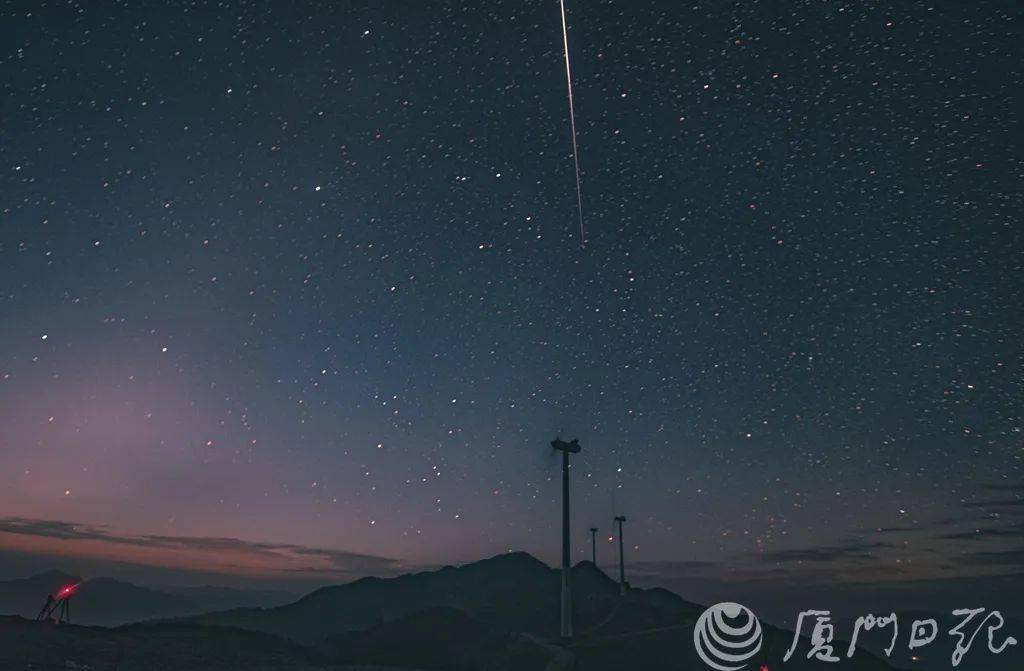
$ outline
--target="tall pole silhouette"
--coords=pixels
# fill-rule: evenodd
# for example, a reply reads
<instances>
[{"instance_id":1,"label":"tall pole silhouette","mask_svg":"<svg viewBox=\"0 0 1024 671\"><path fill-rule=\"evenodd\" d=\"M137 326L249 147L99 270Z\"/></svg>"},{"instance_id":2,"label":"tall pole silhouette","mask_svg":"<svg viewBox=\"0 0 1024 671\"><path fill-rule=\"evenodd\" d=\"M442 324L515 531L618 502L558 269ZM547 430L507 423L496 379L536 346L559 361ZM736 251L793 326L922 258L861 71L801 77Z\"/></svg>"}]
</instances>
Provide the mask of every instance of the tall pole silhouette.
<instances>
[{"instance_id":1,"label":"tall pole silhouette","mask_svg":"<svg viewBox=\"0 0 1024 671\"><path fill-rule=\"evenodd\" d=\"M579 453L581 448L576 440L565 442L557 438L550 443L554 449L562 452L562 572L561 595L561 625L560 630L562 638L571 638L573 634L572 625L571 568L569 481L569 453Z\"/></svg>"},{"instance_id":2,"label":"tall pole silhouette","mask_svg":"<svg viewBox=\"0 0 1024 671\"><path fill-rule=\"evenodd\" d=\"M623 524L626 520L626 516L616 516L615 520L618 524L619 558L619 571L620 593L624 595L626 592L626 584L624 576L624 555Z\"/></svg>"},{"instance_id":3,"label":"tall pole silhouette","mask_svg":"<svg viewBox=\"0 0 1024 671\"><path fill-rule=\"evenodd\" d=\"M596 534L598 529L592 526L589 530L591 535L592 555L592 563L597 567L596 558Z\"/></svg>"}]
</instances>

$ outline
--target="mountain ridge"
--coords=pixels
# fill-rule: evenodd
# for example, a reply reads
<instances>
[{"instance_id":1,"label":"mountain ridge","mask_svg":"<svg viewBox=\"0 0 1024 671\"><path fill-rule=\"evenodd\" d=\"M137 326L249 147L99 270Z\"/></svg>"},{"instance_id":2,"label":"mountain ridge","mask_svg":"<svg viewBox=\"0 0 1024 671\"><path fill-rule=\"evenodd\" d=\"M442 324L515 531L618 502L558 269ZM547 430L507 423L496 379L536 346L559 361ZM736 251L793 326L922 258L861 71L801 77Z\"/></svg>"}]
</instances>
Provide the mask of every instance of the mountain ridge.
<instances>
[{"instance_id":1,"label":"mountain ridge","mask_svg":"<svg viewBox=\"0 0 1024 671\"><path fill-rule=\"evenodd\" d=\"M258 592L248 593L241 590L198 588L164 589L145 586L106 576L84 578L55 569L50 569L30 576L0 582L0 614L15 615L34 620L48 597L68 585L77 585L71 604L71 617L73 622L86 625L113 626L152 619L165 619L224 609L235 604L251 604L253 600L267 599L270 593Z\"/></svg>"},{"instance_id":2,"label":"mountain ridge","mask_svg":"<svg viewBox=\"0 0 1024 671\"><path fill-rule=\"evenodd\" d=\"M338 665L447 670L536 671L554 666L591 671L705 669L693 646L693 629L704 608L666 589L628 589L621 595L619 584L589 561L573 566L575 638L559 640L560 571L525 553L506 553L474 562L385 578L370 577L339 585L324 586L286 605L268 608L241 608L132 624L111 629L9 620L0 623L0 634L17 646L30 635L42 646L63 646L77 656L66 658L97 670L146 667L158 658L166 669L192 669L205 655L217 660L220 669L253 669L253 651L265 650L275 669L339 669ZM777 668L793 637L793 633L764 624L764 645L750 661L751 668ZM872 654L859 651L854 659L843 659L831 668L855 671L889 671L892 667ZM809 671L821 665L798 656L785 664L786 670ZM135 666L121 664L129 658ZM43 649L39 659L51 653Z\"/></svg>"}]
</instances>

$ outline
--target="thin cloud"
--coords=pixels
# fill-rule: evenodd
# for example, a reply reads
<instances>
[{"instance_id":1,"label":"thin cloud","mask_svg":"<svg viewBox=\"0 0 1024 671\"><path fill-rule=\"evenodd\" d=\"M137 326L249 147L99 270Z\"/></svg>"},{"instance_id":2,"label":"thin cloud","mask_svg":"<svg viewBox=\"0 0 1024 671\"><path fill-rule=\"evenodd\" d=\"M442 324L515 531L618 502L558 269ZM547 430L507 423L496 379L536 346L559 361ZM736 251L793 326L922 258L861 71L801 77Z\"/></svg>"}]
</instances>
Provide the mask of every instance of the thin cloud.
<instances>
[{"instance_id":1,"label":"thin cloud","mask_svg":"<svg viewBox=\"0 0 1024 671\"><path fill-rule=\"evenodd\" d=\"M912 527L904 527L896 526L894 527L887 527L865 528L857 529L856 533L865 535L872 534L889 534L912 533L917 533L930 530L929 528L920 526Z\"/></svg>"},{"instance_id":2,"label":"thin cloud","mask_svg":"<svg viewBox=\"0 0 1024 671\"><path fill-rule=\"evenodd\" d=\"M966 531L947 534L937 537L942 540L960 540L977 541L986 540L992 538L1020 538L1024 537L1024 527L1019 526L1008 528L982 528Z\"/></svg>"},{"instance_id":3,"label":"thin cloud","mask_svg":"<svg viewBox=\"0 0 1024 671\"><path fill-rule=\"evenodd\" d=\"M628 565L631 573L654 576L687 574L697 571L703 571L719 567L718 563L710 561L698 560L655 560L649 561L634 562Z\"/></svg>"},{"instance_id":4,"label":"thin cloud","mask_svg":"<svg viewBox=\"0 0 1024 671\"><path fill-rule=\"evenodd\" d=\"M962 526L971 525L965 529L960 529L935 537L940 541L961 541L977 546L953 559L958 566L983 567L1024 567L1024 547L1019 547L1020 539L1024 538L1024 485L999 484L986 487L987 491L1004 495L985 500L960 502L961 507L972 515L965 519Z\"/></svg>"},{"instance_id":5,"label":"thin cloud","mask_svg":"<svg viewBox=\"0 0 1024 671\"><path fill-rule=\"evenodd\" d=\"M107 526L97 526L58 520L45 520L16 517L0 518L0 533L72 541L97 541L125 546L216 553L232 553L260 557L267 560L281 560L281 570L299 572L326 572L364 574L393 574L402 568L398 561L390 558L335 549L313 547L294 544L257 542L228 537L208 537L153 535L126 535L113 533ZM318 561L322 566L288 567L282 564L304 559Z\"/></svg>"},{"instance_id":6,"label":"thin cloud","mask_svg":"<svg viewBox=\"0 0 1024 671\"><path fill-rule=\"evenodd\" d=\"M110 542L118 542L117 538L110 535L101 527L76 524L71 522L13 517L0 518L0 532L65 540L102 540Z\"/></svg>"},{"instance_id":7,"label":"thin cloud","mask_svg":"<svg viewBox=\"0 0 1024 671\"><path fill-rule=\"evenodd\" d=\"M1017 568L1024 566L1024 547L1011 548L1013 549L969 553L957 559L957 562L962 565L973 566L984 566L988 567L1009 566Z\"/></svg>"},{"instance_id":8,"label":"thin cloud","mask_svg":"<svg viewBox=\"0 0 1024 671\"><path fill-rule=\"evenodd\" d=\"M1011 509L1015 510L1024 507L1024 485L1014 484L996 484L985 486L984 490L993 494L995 498L977 501L962 501L960 506L966 509Z\"/></svg>"},{"instance_id":9,"label":"thin cloud","mask_svg":"<svg viewBox=\"0 0 1024 671\"><path fill-rule=\"evenodd\" d=\"M898 547L889 543L877 542L869 543L858 542L839 545L783 550L769 552L759 555L764 562L830 562L846 560L853 561L862 561L874 559L878 550L883 550Z\"/></svg>"},{"instance_id":10,"label":"thin cloud","mask_svg":"<svg viewBox=\"0 0 1024 671\"><path fill-rule=\"evenodd\" d=\"M996 484L987 486L984 488L990 491L1005 492L1016 492L1024 495L1024 485L1018 484Z\"/></svg>"},{"instance_id":11,"label":"thin cloud","mask_svg":"<svg viewBox=\"0 0 1024 671\"><path fill-rule=\"evenodd\" d=\"M1013 499L1003 499L969 502L963 502L962 507L970 509L976 509L980 508L984 509L993 508L1015 508L1024 507L1024 499L1011 498Z\"/></svg>"}]
</instances>

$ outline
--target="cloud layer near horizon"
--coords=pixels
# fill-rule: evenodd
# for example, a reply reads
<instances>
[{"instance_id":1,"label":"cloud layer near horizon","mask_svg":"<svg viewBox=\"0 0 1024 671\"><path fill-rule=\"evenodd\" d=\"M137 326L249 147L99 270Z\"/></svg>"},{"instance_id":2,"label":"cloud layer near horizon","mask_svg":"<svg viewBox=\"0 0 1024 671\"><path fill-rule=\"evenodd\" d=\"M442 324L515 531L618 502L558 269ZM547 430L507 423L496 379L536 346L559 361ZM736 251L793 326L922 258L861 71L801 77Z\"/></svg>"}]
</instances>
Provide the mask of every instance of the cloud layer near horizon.
<instances>
[{"instance_id":1,"label":"cloud layer near horizon","mask_svg":"<svg viewBox=\"0 0 1024 671\"><path fill-rule=\"evenodd\" d=\"M281 577L286 575L348 578L371 574L378 575L392 575L402 570L402 564L396 559L342 550L293 544L252 541L230 537L180 536L144 534L134 535L117 533L109 527L65 521L17 517L0 517L0 538L4 538L4 546L14 551L61 556L77 556L190 570L242 572L251 576Z\"/></svg>"}]
</instances>

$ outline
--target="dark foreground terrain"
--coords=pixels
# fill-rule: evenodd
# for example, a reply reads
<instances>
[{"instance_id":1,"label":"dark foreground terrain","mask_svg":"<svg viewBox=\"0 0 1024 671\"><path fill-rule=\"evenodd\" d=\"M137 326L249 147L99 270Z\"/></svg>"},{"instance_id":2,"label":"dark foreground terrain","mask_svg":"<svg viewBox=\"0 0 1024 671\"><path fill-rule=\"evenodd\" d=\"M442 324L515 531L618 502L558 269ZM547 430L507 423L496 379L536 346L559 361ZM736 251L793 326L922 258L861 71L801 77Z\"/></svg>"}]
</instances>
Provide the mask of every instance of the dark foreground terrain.
<instances>
[{"instance_id":1,"label":"dark foreground terrain","mask_svg":"<svg viewBox=\"0 0 1024 671\"><path fill-rule=\"evenodd\" d=\"M26 670L159 671L207 669L239 670L400 669L518 671L571 669L596 671L691 670L706 669L693 648L693 624L704 609L664 590L631 590L623 597L616 583L587 561L574 568L576 638L566 646L557 642L559 573L528 555L515 552L459 567L386 579L371 578L316 591L291 604L274 608L238 609L199 616L109 628L39 623L18 617L0 618L0 670ZM748 668L782 668L781 659L792 640L792 633L765 626L764 646ZM827 668L882 671L891 667L864 651ZM822 662L805 662L794 658L785 669L821 669Z\"/></svg>"}]
</instances>

